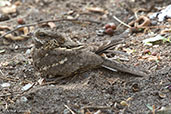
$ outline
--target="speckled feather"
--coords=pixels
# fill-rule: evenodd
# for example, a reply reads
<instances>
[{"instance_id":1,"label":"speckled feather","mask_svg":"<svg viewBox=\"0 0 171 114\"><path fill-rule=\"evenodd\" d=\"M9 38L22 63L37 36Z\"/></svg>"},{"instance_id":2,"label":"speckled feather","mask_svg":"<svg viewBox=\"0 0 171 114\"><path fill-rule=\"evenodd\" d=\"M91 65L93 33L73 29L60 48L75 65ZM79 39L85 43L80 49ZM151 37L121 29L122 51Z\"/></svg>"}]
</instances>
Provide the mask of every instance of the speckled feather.
<instances>
[{"instance_id":1,"label":"speckled feather","mask_svg":"<svg viewBox=\"0 0 171 114\"><path fill-rule=\"evenodd\" d=\"M39 72L40 72L43 77L65 77L75 75L76 73L85 71L94 68L103 66L102 67L111 69L115 69L116 68L117 70L126 72L131 73L137 75L143 76L145 75L144 71L137 74L137 71L134 69L128 69L128 66L119 64L120 63L115 62L111 62L111 61L106 59L99 55L102 53L106 50L112 47L121 42L122 42L122 39L116 39L111 41L107 41L99 43L85 44L80 44L76 43L70 39L68 39L64 37L57 32L56 32L49 30L40 29L35 32L34 39L35 48L33 52L33 61L35 69Z\"/></svg>"}]
</instances>

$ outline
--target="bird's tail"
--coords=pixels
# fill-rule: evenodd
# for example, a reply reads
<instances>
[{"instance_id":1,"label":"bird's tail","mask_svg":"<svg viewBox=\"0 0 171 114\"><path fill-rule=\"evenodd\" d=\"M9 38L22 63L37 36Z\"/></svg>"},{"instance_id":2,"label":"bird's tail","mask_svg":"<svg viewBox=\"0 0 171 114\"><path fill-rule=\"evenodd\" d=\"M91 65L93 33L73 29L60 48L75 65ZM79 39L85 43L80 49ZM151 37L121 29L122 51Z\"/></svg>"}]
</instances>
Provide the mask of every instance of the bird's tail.
<instances>
[{"instance_id":1,"label":"bird's tail","mask_svg":"<svg viewBox=\"0 0 171 114\"><path fill-rule=\"evenodd\" d=\"M129 65L121 63L111 60L104 58L104 62L102 66L103 67L112 71L117 71L115 70L119 71L135 75L136 76L143 77L144 76L148 76L149 74L149 72L145 70L139 69Z\"/></svg>"}]
</instances>

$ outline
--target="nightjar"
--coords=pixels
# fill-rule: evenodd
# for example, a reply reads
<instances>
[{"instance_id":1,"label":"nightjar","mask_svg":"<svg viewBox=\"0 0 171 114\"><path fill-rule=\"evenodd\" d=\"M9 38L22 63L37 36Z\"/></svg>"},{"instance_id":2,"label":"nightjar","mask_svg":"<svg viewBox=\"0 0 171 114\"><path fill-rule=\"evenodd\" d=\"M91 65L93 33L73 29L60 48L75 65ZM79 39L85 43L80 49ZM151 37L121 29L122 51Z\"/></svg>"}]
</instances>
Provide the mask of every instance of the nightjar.
<instances>
[{"instance_id":1,"label":"nightjar","mask_svg":"<svg viewBox=\"0 0 171 114\"><path fill-rule=\"evenodd\" d=\"M115 61L112 61L100 56L104 51L114 46L119 43L121 43L123 39L119 38L114 40L102 42L100 43L85 44L77 43L70 39L63 36L58 32L55 32L51 30L42 29L38 29L35 33L34 36L34 40L35 48L33 52L33 62L35 70L41 73L42 76L48 78L56 77L57 78L63 78L77 74L77 73L86 71L95 68L99 67L103 67L112 70L116 69L117 70L141 76L147 75L142 71L138 73L135 71L135 69L130 69L130 67L126 65L123 65Z\"/></svg>"}]
</instances>

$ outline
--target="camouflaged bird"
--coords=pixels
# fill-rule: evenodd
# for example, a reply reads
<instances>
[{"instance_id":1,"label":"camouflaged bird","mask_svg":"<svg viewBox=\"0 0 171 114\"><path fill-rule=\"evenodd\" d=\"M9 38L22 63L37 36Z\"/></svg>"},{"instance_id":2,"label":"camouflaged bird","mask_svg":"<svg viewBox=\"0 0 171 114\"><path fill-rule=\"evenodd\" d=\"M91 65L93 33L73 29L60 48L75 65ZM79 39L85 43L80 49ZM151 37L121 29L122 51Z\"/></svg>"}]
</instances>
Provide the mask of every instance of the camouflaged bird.
<instances>
[{"instance_id":1,"label":"camouflaged bird","mask_svg":"<svg viewBox=\"0 0 171 114\"><path fill-rule=\"evenodd\" d=\"M125 72L130 73L141 76L143 76L146 74L143 72L139 72L141 73L137 74L137 71L132 71L129 66L121 65L122 64L115 62L117 61L111 61L101 56L100 55L106 50L116 45L117 44L122 42L122 39L119 38L114 40L91 44L80 44L75 42L68 38L62 36L60 33L49 30L43 29L39 29L35 32L34 36L34 40L35 48L33 52L33 61L36 72L37 71L41 73L41 75L47 78L55 77L57 78L61 77L63 78L74 75L80 72L86 71L95 68L100 67L100 66L111 70L115 70L114 69Z\"/></svg>"}]
</instances>

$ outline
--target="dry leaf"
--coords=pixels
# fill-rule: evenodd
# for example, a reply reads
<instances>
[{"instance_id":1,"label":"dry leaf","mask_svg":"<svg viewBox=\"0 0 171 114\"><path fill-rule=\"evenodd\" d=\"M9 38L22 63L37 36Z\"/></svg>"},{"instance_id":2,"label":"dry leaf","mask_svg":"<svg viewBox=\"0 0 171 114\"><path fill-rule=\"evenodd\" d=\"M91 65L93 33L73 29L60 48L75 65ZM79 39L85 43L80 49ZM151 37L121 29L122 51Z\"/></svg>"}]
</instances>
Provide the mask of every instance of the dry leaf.
<instances>
[{"instance_id":1,"label":"dry leaf","mask_svg":"<svg viewBox=\"0 0 171 114\"><path fill-rule=\"evenodd\" d=\"M45 80L46 79L42 78L38 80L38 84L41 85L45 84Z\"/></svg>"},{"instance_id":2,"label":"dry leaf","mask_svg":"<svg viewBox=\"0 0 171 114\"><path fill-rule=\"evenodd\" d=\"M149 61L156 61L161 60L161 57L159 56L146 55L141 57L140 56L139 60L143 60L142 61L146 59Z\"/></svg>"},{"instance_id":3,"label":"dry leaf","mask_svg":"<svg viewBox=\"0 0 171 114\"><path fill-rule=\"evenodd\" d=\"M24 36L14 36L11 34L9 34L5 36L5 38L10 39L14 41L20 41L25 39L29 37L27 36L22 35Z\"/></svg>"},{"instance_id":4,"label":"dry leaf","mask_svg":"<svg viewBox=\"0 0 171 114\"><path fill-rule=\"evenodd\" d=\"M120 79L118 78L114 78L116 79L111 78L107 78L107 81L112 85L118 81Z\"/></svg>"},{"instance_id":5,"label":"dry leaf","mask_svg":"<svg viewBox=\"0 0 171 114\"><path fill-rule=\"evenodd\" d=\"M17 30L20 31L24 33L24 35L27 35L29 32L28 27L23 27Z\"/></svg>"},{"instance_id":6,"label":"dry leaf","mask_svg":"<svg viewBox=\"0 0 171 114\"><path fill-rule=\"evenodd\" d=\"M12 37L12 40L17 41L19 41L24 40L28 38L28 36L27 36L21 35L23 36L18 36Z\"/></svg>"},{"instance_id":7,"label":"dry leaf","mask_svg":"<svg viewBox=\"0 0 171 114\"><path fill-rule=\"evenodd\" d=\"M130 96L126 101L128 102L129 101L133 100L132 96L131 98Z\"/></svg>"},{"instance_id":8,"label":"dry leaf","mask_svg":"<svg viewBox=\"0 0 171 114\"><path fill-rule=\"evenodd\" d=\"M29 32L28 27L24 27L23 29L24 35L28 35Z\"/></svg>"},{"instance_id":9,"label":"dry leaf","mask_svg":"<svg viewBox=\"0 0 171 114\"><path fill-rule=\"evenodd\" d=\"M108 12L106 11L102 8L98 7L87 7L86 9L91 12L100 13L104 13L104 14Z\"/></svg>"},{"instance_id":10,"label":"dry leaf","mask_svg":"<svg viewBox=\"0 0 171 114\"><path fill-rule=\"evenodd\" d=\"M4 53L5 51L5 49L1 49L3 50L0 50L0 53Z\"/></svg>"},{"instance_id":11,"label":"dry leaf","mask_svg":"<svg viewBox=\"0 0 171 114\"><path fill-rule=\"evenodd\" d=\"M12 5L10 6L6 6L1 8L1 10L4 14L15 13L16 11L16 5Z\"/></svg>"},{"instance_id":12,"label":"dry leaf","mask_svg":"<svg viewBox=\"0 0 171 114\"><path fill-rule=\"evenodd\" d=\"M123 106L129 106L127 102L126 101L122 101L119 103Z\"/></svg>"},{"instance_id":13,"label":"dry leaf","mask_svg":"<svg viewBox=\"0 0 171 114\"><path fill-rule=\"evenodd\" d=\"M71 20L75 18L72 16L68 16L65 18L70 19L71 19Z\"/></svg>"},{"instance_id":14,"label":"dry leaf","mask_svg":"<svg viewBox=\"0 0 171 114\"><path fill-rule=\"evenodd\" d=\"M10 39L11 39L12 36L13 38L13 35L11 34L7 34L5 37L5 38Z\"/></svg>"},{"instance_id":15,"label":"dry leaf","mask_svg":"<svg viewBox=\"0 0 171 114\"><path fill-rule=\"evenodd\" d=\"M161 31L160 34L164 34L171 33L171 27L170 29L166 29Z\"/></svg>"},{"instance_id":16,"label":"dry leaf","mask_svg":"<svg viewBox=\"0 0 171 114\"><path fill-rule=\"evenodd\" d=\"M9 65L11 63L9 62L5 61L7 62L2 62L0 63L0 67L5 67Z\"/></svg>"},{"instance_id":17,"label":"dry leaf","mask_svg":"<svg viewBox=\"0 0 171 114\"><path fill-rule=\"evenodd\" d=\"M151 56L147 59L150 61L156 61L161 60L161 57L159 56Z\"/></svg>"},{"instance_id":18,"label":"dry leaf","mask_svg":"<svg viewBox=\"0 0 171 114\"><path fill-rule=\"evenodd\" d=\"M10 31L11 27L3 25L0 25L0 30L9 29Z\"/></svg>"},{"instance_id":19,"label":"dry leaf","mask_svg":"<svg viewBox=\"0 0 171 114\"><path fill-rule=\"evenodd\" d=\"M6 33L4 31L0 31L0 35L2 35Z\"/></svg>"},{"instance_id":20,"label":"dry leaf","mask_svg":"<svg viewBox=\"0 0 171 114\"><path fill-rule=\"evenodd\" d=\"M10 1L6 0L0 0L0 7L7 6L11 5Z\"/></svg>"},{"instance_id":21,"label":"dry leaf","mask_svg":"<svg viewBox=\"0 0 171 114\"><path fill-rule=\"evenodd\" d=\"M18 1L17 0L14 4L17 6L23 5L22 4L22 2Z\"/></svg>"},{"instance_id":22,"label":"dry leaf","mask_svg":"<svg viewBox=\"0 0 171 114\"><path fill-rule=\"evenodd\" d=\"M123 48L123 52L124 51L128 54L130 55L131 54L136 51L129 48Z\"/></svg>"},{"instance_id":23,"label":"dry leaf","mask_svg":"<svg viewBox=\"0 0 171 114\"><path fill-rule=\"evenodd\" d=\"M22 27L17 30L23 32L24 27ZM22 26L20 25L18 26L16 27L18 27Z\"/></svg>"},{"instance_id":24,"label":"dry leaf","mask_svg":"<svg viewBox=\"0 0 171 114\"><path fill-rule=\"evenodd\" d=\"M30 33L34 33L35 31L35 27L31 26L30 28L29 26L29 31Z\"/></svg>"},{"instance_id":25,"label":"dry leaf","mask_svg":"<svg viewBox=\"0 0 171 114\"><path fill-rule=\"evenodd\" d=\"M160 98L166 98L166 94L162 93L164 92L159 91L158 94Z\"/></svg>"},{"instance_id":26,"label":"dry leaf","mask_svg":"<svg viewBox=\"0 0 171 114\"><path fill-rule=\"evenodd\" d=\"M50 27L51 28L55 28L56 27L55 23L51 22L48 22L48 24Z\"/></svg>"}]
</instances>

